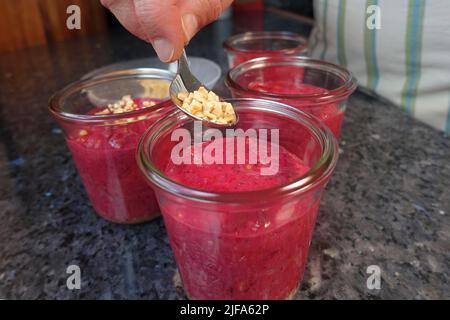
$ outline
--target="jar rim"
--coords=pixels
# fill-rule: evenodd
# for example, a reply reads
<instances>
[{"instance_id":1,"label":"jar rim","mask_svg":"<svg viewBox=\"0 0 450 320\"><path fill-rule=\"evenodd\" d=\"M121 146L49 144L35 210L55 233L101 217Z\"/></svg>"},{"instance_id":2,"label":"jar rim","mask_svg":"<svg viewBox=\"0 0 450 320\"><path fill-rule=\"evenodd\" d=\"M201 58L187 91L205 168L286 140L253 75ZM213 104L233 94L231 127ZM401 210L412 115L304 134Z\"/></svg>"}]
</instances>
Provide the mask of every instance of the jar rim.
<instances>
[{"instance_id":1,"label":"jar rim","mask_svg":"<svg viewBox=\"0 0 450 320\"><path fill-rule=\"evenodd\" d=\"M238 43L253 40L277 39L297 41L298 45L294 47L277 50L273 52L280 52L280 54L284 54L301 53L307 51L307 39L296 33L291 32L287 31L257 31L255 32L246 32L234 35L228 38L223 42L223 46L225 50L237 53L261 53L269 51L263 49L259 50L238 48Z\"/></svg>"},{"instance_id":2,"label":"jar rim","mask_svg":"<svg viewBox=\"0 0 450 320\"><path fill-rule=\"evenodd\" d=\"M263 201L260 199L274 199L289 195L305 193L327 182L336 167L338 156L338 143L331 131L320 121L307 113L285 104L267 100L259 99L240 98L223 100L232 103L237 111L242 108L262 111L285 116L306 126L319 142L322 149L321 157L309 171L301 176L282 185L261 190L241 192L211 192L193 188L172 180L154 164L151 158L150 149L161 135L175 124L180 124L184 121L194 121L178 110L166 116L155 123L142 136L137 149L137 161L140 169L153 186L171 193L175 191L177 195L183 198L212 203L257 203ZM252 104L250 106L244 104Z\"/></svg>"},{"instance_id":3,"label":"jar rim","mask_svg":"<svg viewBox=\"0 0 450 320\"><path fill-rule=\"evenodd\" d=\"M333 63L307 57L281 56L265 56L248 60L234 67L227 73L226 84L230 89L247 92L253 94L262 98L287 100L291 99L299 100L303 99L320 104L333 102L342 100L346 98L356 90L357 86L357 81L353 74L345 68ZM343 80L342 84L336 88L332 89L327 89L326 92L306 94L282 94L263 92L247 88L239 84L236 80L237 77L251 70L263 68L270 66L297 66L305 68L311 68L331 73L335 76Z\"/></svg>"},{"instance_id":4,"label":"jar rim","mask_svg":"<svg viewBox=\"0 0 450 320\"><path fill-rule=\"evenodd\" d=\"M124 119L122 118L134 117L146 114L151 111L159 110L172 104L170 99L161 102L150 108L144 108L127 112L101 115L93 115L67 112L62 109L63 101L72 95L104 83L127 79L157 79L171 81L174 76L173 72L166 70L154 68L137 68L135 69L117 70L93 77L85 79L78 80L69 84L52 95L49 100L49 111L55 118L67 121L74 121L82 123L101 123L107 121Z\"/></svg>"}]
</instances>

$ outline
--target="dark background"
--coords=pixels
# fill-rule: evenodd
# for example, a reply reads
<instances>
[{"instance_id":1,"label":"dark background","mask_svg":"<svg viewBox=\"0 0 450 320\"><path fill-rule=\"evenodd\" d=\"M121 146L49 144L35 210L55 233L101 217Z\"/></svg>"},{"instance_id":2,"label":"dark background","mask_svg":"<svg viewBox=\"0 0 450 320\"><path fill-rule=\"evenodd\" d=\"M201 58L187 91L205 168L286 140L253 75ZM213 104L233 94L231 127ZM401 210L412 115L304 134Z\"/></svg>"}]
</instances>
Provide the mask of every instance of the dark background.
<instances>
[{"instance_id":1,"label":"dark background","mask_svg":"<svg viewBox=\"0 0 450 320\"><path fill-rule=\"evenodd\" d=\"M304 16L313 17L313 6L312 4L313 0L266 0L264 1L266 5L267 6L271 6L290 11L297 13Z\"/></svg>"},{"instance_id":2,"label":"dark background","mask_svg":"<svg viewBox=\"0 0 450 320\"><path fill-rule=\"evenodd\" d=\"M23 48L45 45L76 38L85 37L95 34L104 34L112 31L116 32L123 28L111 13L100 4L100 0L0 0L0 52L19 50ZM281 10L293 16L297 15L305 16L310 19L313 17L312 0L235 0L233 7L241 13L257 8L261 9L276 8L277 12ZM65 26L68 15L66 11L69 5L76 5L80 8L82 25L81 30L68 30Z\"/></svg>"},{"instance_id":3,"label":"dark background","mask_svg":"<svg viewBox=\"0 0 450 320\"><path fill-rule=\"evenodd\" d=\"M272 7L294 13L311 18L314 18L313 7L313 0L264 0L264 7L267 8ZM111 12L107 11L107 17L108 27L111 29L117 29L122 28L120 24ZM236 4L240 0L235 0Z\"/></svg>"}]
</instances>

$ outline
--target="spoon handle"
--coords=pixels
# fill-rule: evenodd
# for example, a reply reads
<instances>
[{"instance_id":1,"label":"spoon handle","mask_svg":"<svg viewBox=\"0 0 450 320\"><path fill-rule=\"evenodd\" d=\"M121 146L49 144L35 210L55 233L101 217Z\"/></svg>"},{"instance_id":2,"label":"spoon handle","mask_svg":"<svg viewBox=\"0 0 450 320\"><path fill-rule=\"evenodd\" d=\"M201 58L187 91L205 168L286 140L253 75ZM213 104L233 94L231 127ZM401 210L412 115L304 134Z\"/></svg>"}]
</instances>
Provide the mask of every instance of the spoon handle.
<instances>
[{"instance_id":1,"label":"spoon handle","mask_svg":"<svg viewBox=\"0 0 450 320\"><path fill-rule=\"evenodd\" d=\"M186 87L187 91L192 92L198 90L199 87L203 84L194 76L190 70L189 63L186 54L186 52L183 48L183 52L181 56L178 61L178 73Z\"/></svg>"}]
</instances>

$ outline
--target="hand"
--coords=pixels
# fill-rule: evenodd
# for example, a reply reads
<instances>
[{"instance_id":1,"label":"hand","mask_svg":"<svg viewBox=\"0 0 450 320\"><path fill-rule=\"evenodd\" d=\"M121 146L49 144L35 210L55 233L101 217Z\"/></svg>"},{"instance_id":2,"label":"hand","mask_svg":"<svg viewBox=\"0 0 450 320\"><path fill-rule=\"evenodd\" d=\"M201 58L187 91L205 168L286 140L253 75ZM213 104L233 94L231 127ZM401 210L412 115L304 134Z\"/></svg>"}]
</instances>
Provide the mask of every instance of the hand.
<instances>
[{"instance_id":1,"label":"hand","mask_svg":"<svg viewBox=\"0 0 450 320\"><path fill-rule=\"evenodd\" d=\"M166 62L177 60L181 55L183 48L196 33L204 26L218 18L223 11L231 4L232 0L101 0L101 3L111 11L126 29L138 37L152 44L161 61Z\"/></svg>"}]
</instances>

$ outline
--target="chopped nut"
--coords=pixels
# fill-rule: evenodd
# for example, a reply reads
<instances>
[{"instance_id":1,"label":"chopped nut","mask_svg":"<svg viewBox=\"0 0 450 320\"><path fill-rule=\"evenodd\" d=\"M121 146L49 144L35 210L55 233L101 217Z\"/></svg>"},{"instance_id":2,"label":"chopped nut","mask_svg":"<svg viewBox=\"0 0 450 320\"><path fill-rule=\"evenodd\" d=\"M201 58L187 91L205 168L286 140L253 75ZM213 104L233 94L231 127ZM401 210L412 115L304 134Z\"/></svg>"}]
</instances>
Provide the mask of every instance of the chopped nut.
<instances>
[{"instance_id":1,"label":"chopped nut","mask_svg":"<svg viewBox=\"0 0 450 320\"><path fill-rule=\"evenodd\" d=\"M215 101L219 102L220 100L218 96L212 91L211 90L208 94L208 101Z\"/></svg>"},{"instance_id":2,"label":"chopped nut","mask_svg":"<svg viewBox=\"0 0 450 320\"><path fill-rule=\"evenodd\" d=\"M143 108L150 107L155 105L157 104L153 101L144 101L143 100L141 108L138 104L137 105L131 97L131 95L125 95L118 101L113 104L108 104L106 108L94 114L97 115L105 115L113 113L115 114L120 113L128 112L136 110Z\"/></svg>"},{"instance_id":3,"label":"chopped nut","mask_svg":"<svg viewBox=\"0 0 450 320\"><path fill-rule=\"evenodd\" d=\"M217 116L207 111L204 111L203 114L205 116L209 119L212 120L216 120L217 118Z\"/></svg>"},{"instance_id":4,"label":"chopped nut","mask_svg":"<svg viewBox=\"0 0 450 320\"><path fill-rule=\"evenodd\" d=\"M222 108L222 106L220 102L216 102L213 104L212 113L219 117L221 117L223 113Z\"/></svg>"},{"instance_id":5,"label":"chopped nut","mask_svg":"<svg viewBox=\"0 0 450 320\"><path fill-rule=\"evenodd\" d=\"M87 130L82 129L82 130L79 131L79 136L84 136L88 135L88 134Z\"/></svg>"},{"instance_id":6,"label":"chopped nut","mask_svg":"<svg viewBox=\"0 0 450 320\"><path fill-rule=\"evenodd\" d=\"M195 91L193 94L193 98L198 101L204 103L202 102L206 102L207 98L207 95L204 95L198 91Z\"/></svg>"},{"instance_id":7,"label":"chopped nut","mask_svg":"<svg viewBox=\"0 0 450 320\"><path fill-rule=\"evenodd\" d=\"M183 101L190 95L186 92L182 92L184 93L180 93L177 95L178 99L181 99L179 100Z\"/></svg>"},{"instance_id":8,"label":"chopped nut","mask_svg":"<svg viewBox=\"0 0 450 320\"><path fill-rule=\"evenodd\" d=\"M112 112L108 109L110 108L105 108L105 109L94 114L97 115L102 115L109 114Z\"/></svg>"},{"instance_id":9,"label":"chopped nut","mask_svg":"<svg viewBox=\"0 0 450 320\"><path fill-rule=\"evenodd\" d=\"M191 110L194 110L199 111L203 109L203 107L202 103L197 100L193 100L191 104L190 105Z\"/></svg>"},{"instance_id":10,"label":"chopped nut","mask_svg":"<svg viewBox=\"0 0 450 320\"><path fill-rule=\"evenodd\" d=\"M225 111L225 114L234 114L234 110L232 105L229 103L225 103L221 105L225 107L224 113Z\"/></svg>"},{"instance_id":11,"label":"chopped nut","mask_svg":"<svg viewBox=\"0 0 450 320\"><path fill-rule=\"evenodd\" d=\"M188 93L186 92L180 93L176 96L182 101L182 108L200 118L205 119L221 124L230 124L236 122L236 117L233 106L229 103L225 102L221 102L218 96L214 92L210 91L203 87L201 87L196 91Z\"/></svg>"},{"instance_id":12,"label":"chopped nut","mask_svg":"<svg viewBox=\"0 0 450 320\"><path fill-rule=\"evenodd\" d=\"M211 112L213 110L214 106L214 102L210 101L208 101L204 103L203 106L203 111L206 111Z\"/></svg>"},{"instance_id":13,"label":"chopped nut","mask_svg":"<svg viewBox=\"0 0 450 320\"><path fill-rule=\"evenodd\" d=\"M191 93L189 93L188 97L184 100L182 101L189 104L191 104L193 100L193 94Z\"/></svg>"},{"instance_id":14,"label":"chopped nut","mask_svg":"<svg viewBox=\"0 0 450 320\"><path fill-rule=\"evenodd\" d=\"M208 94L209 93L207 89L203 87L200 87L197 92L206 97ZM194 93L195 95L195 92Z\"/></svg>"},{"instance_id":15,"label":"chopped nut","mask_svg":"<svg viewBox=\"0 0 450 320\"><path fill-rule=\"evenodd\" d=\"M190 105L187 103L183 103L182 108L188 111L188 112L192 112L191 109Z\"/></svg>"},{"instance_id":16,"label":"chopped nut","mask_svg":"<svg viewBox=\"0 0 450 320\"><path fill-rule=\"evenodd\" d=\"M144 101L143 104L144 107L150 107L156 105L156 103L152 101Z\"/></svg>"},{"instance_id":17,"label":"chopped nut","mask_svg":"<svg viewBox=\"0 0 450 320\"><path fill-rule=\"evenodd\" d=\"M150 96L156 99L164 99L168 97L169 95L169 90L170 82L166 80L158 79L143 79L139 81L140 85L143 87L144 91L143 96Z\"/></svg>"}]
</instances>

